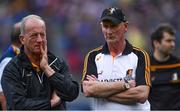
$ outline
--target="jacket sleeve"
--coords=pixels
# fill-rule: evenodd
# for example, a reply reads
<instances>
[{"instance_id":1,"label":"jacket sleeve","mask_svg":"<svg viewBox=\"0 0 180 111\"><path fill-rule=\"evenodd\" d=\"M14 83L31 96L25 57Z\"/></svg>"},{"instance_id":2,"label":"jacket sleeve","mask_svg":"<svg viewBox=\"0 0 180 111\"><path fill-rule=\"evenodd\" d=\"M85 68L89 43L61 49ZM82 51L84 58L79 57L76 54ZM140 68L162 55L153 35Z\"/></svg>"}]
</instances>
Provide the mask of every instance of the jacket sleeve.
<instances>
[{"instance_id":1,"label":"jacket sleeve","mask_svg":"<svg viewBox=\"0 0 180 111\"><path fill-rule=\"evenodd\" d=\"M2 77L3 71L5 67L12 58L8 57L6 58L4 58L0 63L0 82ZM2 92L2 87L0 83L0 92Z\"/></svg>"},{"instance_id":2,"label":"jacket sleeve","mask_svg":"<svg viewBox=\"0 0 180 111\"><path fill-rule=\"evenodd\" d=\"M79 86L77 82L73 79L71 74L69 74L68 67L66 63L62 59L61 62L58 58L58 60L54 67L58 70L54 70L56 71L53 75L48 78L49 81L52 86L53 87L58 91L58 95L60 96L62 100L69 101L71 101L78 97L79 91Z\"/></svg>"},{"instance_id":3,"label":"jacket sleeve","mask_svg":"<svg viewBox=\"0 0 180 111\"><path fill-rule=\"evenodd\" d=\"M21 76L21 72L16 65L12 62L10 62L5 68L3 74L1 83L2 85L3 91L7 101L7 108L10 109L20 110L24 109L28 110L45 109L49 109L51 108L50 104L50 100L47 98L39 98L41 97L35 98L26 98L27 92L25 88L26 87L21 80L22 80Z\"/></svg>"}]
</instances>

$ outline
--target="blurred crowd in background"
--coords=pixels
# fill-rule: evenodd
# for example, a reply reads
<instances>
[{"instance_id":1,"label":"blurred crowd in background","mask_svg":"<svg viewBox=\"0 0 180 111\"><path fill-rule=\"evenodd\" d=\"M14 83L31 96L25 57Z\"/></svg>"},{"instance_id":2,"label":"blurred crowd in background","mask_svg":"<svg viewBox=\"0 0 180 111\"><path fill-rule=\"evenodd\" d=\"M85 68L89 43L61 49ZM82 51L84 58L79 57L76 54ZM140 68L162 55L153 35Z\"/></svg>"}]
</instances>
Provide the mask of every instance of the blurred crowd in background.
<instances>
[{"instance_id":1,"label":"blurred crowd in background","mask_svg":"<svg viewBox=\"0 0 180 111\"><path fill-rule=\"evenodd\" d=\"M70 67L70 71L71 71L79 81L81 78L83 67L83 61L86 55L90 50L104 44L104 40L100 26L100 17L102 12L104 8L115 6L121 8L124 12L129 22L129 29L126 36L129 41L136 46L144 49L150 53L152 48L151 49L150 35L159 23L170 23L176 30L176 48L175 52L178 57L180 53L180 44L178 44L180 41L180 0L0 0L0 57L6 49L10 43L10 30L13 24L20 21L23 17L32 14L36 14L40 16L45 20L47 28L48 45L48 49L52 52L59 56L63 56L66 60Z\"/></svg>"}]
</instances>

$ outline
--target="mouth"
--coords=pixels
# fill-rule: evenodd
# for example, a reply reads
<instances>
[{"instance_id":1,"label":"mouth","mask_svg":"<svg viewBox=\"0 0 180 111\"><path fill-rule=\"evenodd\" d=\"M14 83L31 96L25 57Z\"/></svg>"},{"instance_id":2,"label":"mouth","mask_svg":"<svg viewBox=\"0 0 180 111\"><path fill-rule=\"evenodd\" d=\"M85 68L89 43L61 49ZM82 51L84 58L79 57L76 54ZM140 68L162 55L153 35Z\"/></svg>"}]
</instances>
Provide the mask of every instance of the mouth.
<instances>
[{"instance_id":1,"label":"mouth","mask_svg":"<svg viewBox=\"0 0 180 111\"><path fill-rule=\"evenodd\" d=\"M106 39L109 40L114 40L112 41L116 40L116 37L114 36L107 36Z\"/></svg>"},{"instance_id":2,"label":"mouth","mask_svg":"<svg viewBox=\"0 0 180 111\"><path fill-rule=\"evenodd\" d=\"M35 45L34 48L39 49L40 49L40 45Z\"/></svg>"},{"instance_id":3,"label":"mouth","mask_svg":"<svg viewBox=\"0 0 180 111\"><path fill-rule=\"evenodd\" d=\"M107 39L113 39L115 37L113 36L106 36Z\"/></svg>"}]
</instances>

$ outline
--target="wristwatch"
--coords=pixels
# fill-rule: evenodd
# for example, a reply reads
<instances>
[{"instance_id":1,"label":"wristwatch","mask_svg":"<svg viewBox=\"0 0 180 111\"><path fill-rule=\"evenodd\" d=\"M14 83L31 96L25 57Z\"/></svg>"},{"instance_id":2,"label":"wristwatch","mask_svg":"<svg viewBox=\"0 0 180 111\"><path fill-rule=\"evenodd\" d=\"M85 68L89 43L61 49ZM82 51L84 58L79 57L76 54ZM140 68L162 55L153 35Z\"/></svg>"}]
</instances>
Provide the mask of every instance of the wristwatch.
<instances>
[{"instance_id":1,"label":"wristwatch","mask_svg":"<svg viewBox=\"0 0 180 111\"><path fill-rule=\"evenodd\" d=\"M124 82L124 89L127 90L130 88L130 84L128 82Z\"/></svg>"},{"instance_id":2,"label":"wristwatch","mask_svg":"<svg viewBox=\"0 0 180 111\"><path fill-rule=\"evenodd\" d=\"M128 81L132 79L128 76L127 76L123 78L124 80L124 89L127 90L130 88L130 85Z\"/></svg>"}]
</instances>

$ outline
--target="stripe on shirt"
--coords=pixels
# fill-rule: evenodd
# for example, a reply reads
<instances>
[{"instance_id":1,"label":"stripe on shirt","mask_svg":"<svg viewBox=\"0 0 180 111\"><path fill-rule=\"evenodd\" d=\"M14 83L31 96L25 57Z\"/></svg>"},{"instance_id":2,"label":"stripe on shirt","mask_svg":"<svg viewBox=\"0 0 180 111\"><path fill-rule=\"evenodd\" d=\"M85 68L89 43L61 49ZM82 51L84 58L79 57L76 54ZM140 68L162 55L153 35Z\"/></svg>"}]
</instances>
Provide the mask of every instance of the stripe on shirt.
<instances>
[{"instance_id":1,"label":"stripe on shirt","mask_svg":"<svg viewBox=\"0 0 180 111\"><path fill-rule=\"evenodd\" d=\"M150 61L149 56L146 51L143 50L139 48L135 47L132 48L139 51L140 51L144 54L145 60L145 80L147 85L151 86L150 75Z\"/></svg>"},{"instance_id":2,"label":"stripe on shirt","mask_svg":"<svg viewBox=\"0 0 180 111\"><path fill-rule=\"evenodd\" d=\"M103 46L101 46L91 51L86 55L84 63L84 66L82 80L80 81L83 81L87 72L87 68L88 60L90 53L92 53L92 52L101 50Z\"/></svg>"}]
</instances>

